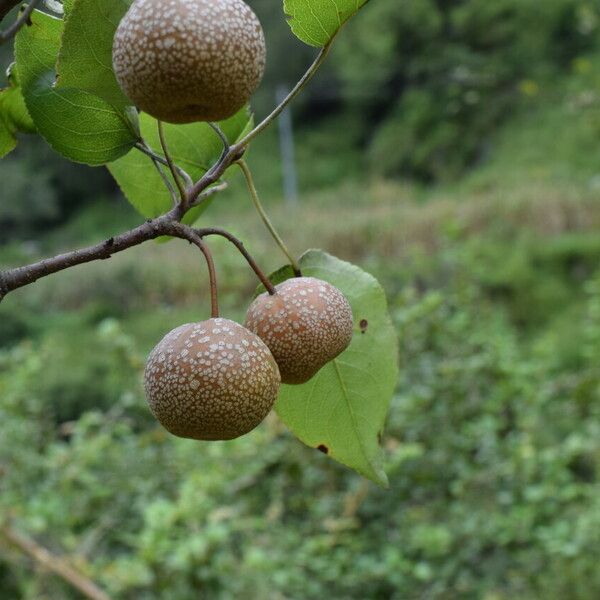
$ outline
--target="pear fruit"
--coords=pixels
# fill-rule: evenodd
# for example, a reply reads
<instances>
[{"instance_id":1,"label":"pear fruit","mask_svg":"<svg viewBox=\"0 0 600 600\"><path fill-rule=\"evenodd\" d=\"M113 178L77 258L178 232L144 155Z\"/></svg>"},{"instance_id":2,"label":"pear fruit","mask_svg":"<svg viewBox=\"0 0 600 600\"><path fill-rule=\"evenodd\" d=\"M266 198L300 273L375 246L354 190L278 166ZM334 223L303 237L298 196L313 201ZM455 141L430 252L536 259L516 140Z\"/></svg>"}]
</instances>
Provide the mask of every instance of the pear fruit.
<instances>
[{"instance_id":1,"label":"pear fruit","mask_svg":"<svg viewBox=\"0 0 600 600\"><path fill-rule=\"evenodd\" d=\"M201 440L230 440L249 432L262 422L274 405L280 386L280 377L277 365L270 351L258 336L233 321L221 318L212 318L206 321L182 325L168 333L150 353L145 369L144 380L147 400L153 414L166 429L176 436Z\"/></svg>"},{"instance_id":2,"label":"pear fruit","mask_svg":"<svg viewBox=\"0 0 600 600\"><path fill-rule=\"evenodd\" d=\"M266 51L264 36L260 22L250 7L241 0L135 0L121 21L114 36L112 57L115 75L124 93L139 109L164 122L179 124L201 121L218 121L231 117L245 105L261 81L265 69Z\"/></svg>"},{"instance_id":3,"label":"pear fruit","mask_svg":"<svg viewBox=\"0 0 600 600\"><path fill-rule=\"evenodd\" d=\"M350 345L353 333L353 318L351 306L342 292L330 283L311 277L300 277L287 280L275 287L276 293L272 295L265 293L257 297L248 309L245 326L259 336L270 349L278 365L282 382L288 384L300 384L309 380L326 364L338 356Z\"/></svg>"}]
</instances>

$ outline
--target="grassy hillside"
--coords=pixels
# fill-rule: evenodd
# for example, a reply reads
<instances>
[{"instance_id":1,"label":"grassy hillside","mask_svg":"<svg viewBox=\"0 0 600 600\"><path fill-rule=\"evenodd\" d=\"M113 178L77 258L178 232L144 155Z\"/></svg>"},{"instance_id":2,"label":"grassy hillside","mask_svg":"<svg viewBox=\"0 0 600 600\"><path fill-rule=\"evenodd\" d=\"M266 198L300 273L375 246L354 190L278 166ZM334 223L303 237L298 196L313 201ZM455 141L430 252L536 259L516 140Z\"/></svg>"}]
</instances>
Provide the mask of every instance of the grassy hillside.
<instances>
[{"instance_id":1,"label":"grassy hillside","mask_svg":"<svg viewBox=\"0 0 600 600\"><path fill-rule=\"evenodd\" d=\"M198 253L184 243L148 244L102 262L66 271L9 295L0 308L0 515L56 553L66 555L82 571L119 599L276 598L370 598L596 599L600 593L597 559L599 553L600 381L600 190L597 165L600 119L596 61L577 62L568 81L523 84L522 107L489 141L489 153L461 183L432 188L362 177L359 169L343 184L333 174L356 159L342 154L319 165L319 184L306 185L300 206L288 210L277 196L278 181L268 146L256 147L251 156L273 218L296 253L317 245L370 271L385 285L400 342L401 376L384 440L391 489L382 491L291 438L274 416L248 437L231 443L199 444L167 436L148 415L139 379L147 352L170 327L208 315L207 277ZM34 243L15 242L0 248L0 264L21 264L41 255L97 240L138 221L125 205L106 198ZM283 263L252 209L237 179L205 218L238 234L267 271ZM65 583L33 565L0 537L0 590L9 598L77 598ZM250 271L226 243L211 239L220 276L223 314L240 320L256 283ZM325 131L302 143L300 166L303 182L310 179L309 149L334 133Z\"/></svg>"}]
</instances>

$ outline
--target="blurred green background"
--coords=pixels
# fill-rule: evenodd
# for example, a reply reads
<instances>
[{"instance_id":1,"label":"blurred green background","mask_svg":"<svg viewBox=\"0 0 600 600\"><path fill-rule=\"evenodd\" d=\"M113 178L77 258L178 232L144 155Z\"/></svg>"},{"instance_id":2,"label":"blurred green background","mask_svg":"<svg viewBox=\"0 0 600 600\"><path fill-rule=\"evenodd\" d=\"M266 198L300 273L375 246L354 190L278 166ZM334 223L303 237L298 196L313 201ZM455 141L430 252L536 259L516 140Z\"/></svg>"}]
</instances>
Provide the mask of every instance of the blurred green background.
<instances>
[{"instance_id":1,"label":"blurred green background","mask_svg":"<svg viewBox=\"0 0 600 600\"><path fill-rule=\"evenodd\" d=\"M295 440L272 415L254 433L234 442L205 444L175 439L156 426L146 407L140 383L146 353L171 327L208 316L207 277L197 253L181 242L147 244L103 262L72 269L10 294L0 306L0 518L61 556L118 599L483 599L595 599L600 597L600 136L600 4L590 0L373 0L341 33L329 62L293 108L300 198L296 207L284 202L276 127L255 143L248 157L266 205L294 252L318 246L373 273L385 286L399 337L401 376L383 441L391 487L384 491ZM0 163L0 266L14 266L97 240L140 222L104 171L67 164L38 140L24 137L16 151ZM268 35L269 71L254 105L260 117L272 106L277 86L294 84L314 53L292 39L277 1L253 0ZM81 597L67 583L43 570L0 535L0 600L69 600ZM239 234L267 271L284 263L262 228L237 176L202 220ZM219 270L223 315L241 320L256 282L230 246L211 240ZM3 67L10 63L10 48L0 48Z\"/></svg>"}]
</instances>

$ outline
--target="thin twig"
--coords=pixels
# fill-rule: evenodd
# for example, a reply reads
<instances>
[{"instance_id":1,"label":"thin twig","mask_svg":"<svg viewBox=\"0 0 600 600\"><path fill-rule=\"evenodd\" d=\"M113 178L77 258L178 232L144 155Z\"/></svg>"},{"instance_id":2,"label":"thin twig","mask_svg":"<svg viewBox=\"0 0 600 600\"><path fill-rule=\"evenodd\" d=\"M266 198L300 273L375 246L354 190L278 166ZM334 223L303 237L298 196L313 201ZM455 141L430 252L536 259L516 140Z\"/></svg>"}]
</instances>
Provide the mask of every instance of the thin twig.
<instances>
[{"instance_id":1,"label":"thin twig","mask_svg":"<svg viewBox=\"0 0 600 600\"><path fill-rule=\"evenodd\" d=\"M129 231L89 247L72 251L39 261L29 265L3 271L0 277L3 282L3 290L0 294L0 302L7 293L33 283L39 279L72 267L97 260L109 259L112 255L140 244L146 241L165 235L170 235L170 229L173 223L180 219L182 215L178 207L160 217L147 222Z\"/></svg>"},{"instance_id":2,"label":"thin twig","mask_svg":"<svg viewBox=\"0 0 600 600\"><path fill-rule=\"evenodd\" d=\"M236 247L246 260L270 295L276 294L276 290L272 283L246 249L243 243L235 236L229 232L221 228L214 227L212 228L205 228L196 231L203 237L214 235L220 236L225 238L235 245Z\"/></svg>"},{"instance_id":3,"label":"thin twig","mask_svg":"<svg viewBox=\"0 0 600 600\"><path fill-rule=\"evenodd\" d=\"M234 145L237 149L245 148L249 143L275 120L313 77L326 58L334 40L333 37L320 51L314 61L303 76L286 97L270 114L241 140Z\"/></svg>"},{"instance_id":4,"label":"thin twig","mask_svg":"<svg viewBox=\"0 0 600 600\"><path fill-rule=\"evenodd\" d=\"M10 290L6 281L4 273L0 270L0 303L2 300Z\"/></svg>"},{"instance_id":5,"label":"thin twig","mask_svg":"<svg viewBox=\"0 0 600 600\"><path fill-rule=\"evenodd\" d=\"M167 176L163 169L163 165L160 160L151 153L147 153L154 165L157 171L169 193L171 197L173 206L176 206L179 202L178 196L171 182Z\"/></svg>"},{"instance_id":6,"label":"thin twig","mask_svg":"<svg viewBox=\"0 0 600 600\"><path fill-rule=\"evenodd\" d=\"M68 564L63 558L56 556L35 541L12 527L5 525L0 529L0 533L13 545L29 556L43 567L57 575L66 581L80 592L87 598L91 600L110 600L110 597L93 582Z\"/></svg>"},{"instance_id":7,"label":"thin twig","mask_svg":"<svg viewBox=\"0 0 600 600\"><path fill-rule=\"evenodd\" d=\"M178 189L181 201L185 206L187 202L187 193L185 188L179 177L179 175L169 151L164 132L163 122L158 119L157 124L160 142L167 163L172 176Z\"/></svg>"},{"instance_id":8,"label":"thin twig","mask_svg":"<svg viewBox=\"0 0 600 600\"><path fill-rule=\"evenodd\" d=\"M282 103L264 120L239 142L225 150L219 160L196 182L189 185L186 191L187 205L180 203L169 212L138 227L90 247L69 252L28 265L6 270L0 273L0 302L10 292L34 282L41 278L74 266L102 259L108 259L114 254L152 239L166 235L183 237L176 232L187 210L222 188L214 185L232 164L241 160L246 147L252 139L268 126L282 111L312 77L329 51L331 41L321 51L306 73ZM152 157L154 152L142 144L137 144L138 149ZM286 252L297 274L301 274L299 268L290 253ZM6 1L0 0L0 16L7 5ZM155 156L156 160L162 163L162 157Z\"/></svg>"},{"instance_id":9,"label":"thin twig","mask_svg":"<svg viewBox=\"0 0 600 600\"><path fill-rule=\"evenodd\" d=\"M203 177L187 190L189 201L192 204L199 193L217 181L229 166L242 158L246 148L251 141L274 121L303 88L312 78L329 53L333 40L333 38L327 45L322 48L314 61L310 66L304 75L282 102L258 125L241 140L233 145L229 146L228 150L224 152L219 160Z\"/></svg>"},{"instance_id":10,"label":"thin twig","mask_svg":"<svg viewBox=\"0 0 600 600\"><path fill-rule=\"evenodd\" d=\"M197 181L192 187L188 189L188 206L193 206L201 193L218 181L225 171L233 162L233 158L230 151L224 156Z\"/></svg>"},{"instance_id":11,"label":"thin twig","mask_svg":"<svg viewBox=\"0 0 600 600\"><path fill-rule=\"evenodd\" d=\"M214 261L211 253L208 247L203 240L202 230L196 230L184 224L178 223L172 225L173 232L176 236L187 240L198 247L204 255L208 268L210 284L211 306L211 314L212 318L219 318L218 293L218 288L216 272Z\"/></svg>"},{"instance_id":12,"label":"thin twig","mask_svg":"<svg viewBox=\"0 0 600 600\"><path fill-rule=\"evenodd\" d=\"M161 164L168 167L167 160L161 155L157 153L144 141L135 144L136 148L148 156L152 159L157 161ZM192 187L194 182L190 176L184 169L177 165L175 167L180 175L183 179L188 187Z\"/></svg>"},{"instance_id":13,"label":"thin twig","mask_svg":"<svg viewBox=\"0 0 600 600\"><path fill-rule=\"evenodd\" d=\"M203 191L194 201L188 204L188 207L191 208L198 206L212 196L223 191L228 188L228 182L222 182L212 186Z\"/></svg>"},{"instance_id":14,"label":"thin twig","mask_svg":"<svg viewBox=\"0 0 600 600\"><path fill-rule=\"evenodd\" d=\"M10 292L33 283L41 278L78 265L100 260L108 259L115 254L150 240L163 236L171 236L187 240L199 246L203 237L217 235L225 238L235 245L270 294L275 293L275 288L239 239L225 230L217 227L193 228L177 221L176 209L154 220L150 220L137 228L96 245L66 253L25 266L0 272L0 300ZM209 263L209 275L212 270L211 279L216 279L212 257L207 259Z\"/></svg>"},{"instance_id":15,"label":"thin twig","mask_svg":"<svg viewBox=\"0 0 600 600\"><path fill-rule=\"evenodd\" d=\"M188 239L191 231L202 237L204 231L208 235L222 235L222 231L215 228L199 229L195 230L184 225L180 221L184 214L180 204L169 212L155 219L151 220L131 230L106 240L98 244L68 252L27 265L6 270L0 272L0 302L10 292L33 283L42 278L75 266L99 260L105 260L110 258L115 254L153 239L163 236L171 236ZM215 186L201 192L204 198L220 190L223 186ZM259 275L261 269L249 262L261 280L265 284L266 277ZM237 240L236 244L239 248L244 246ZM227 239L234 240L234 236L229 235ZM247 253L242 252L247 260Z\"/></svg>"},{"instance_id":16,"label":"thin twig","mask_svg":"<svg viewBox=\"0 0 600 600\"><path fill-rule=\"evenodd\" d=\"M0 44L5 43L14 37L21 28L28 22L33 11L42 0L31 0L25 9L21 12L19 16L11 26L4 31L0 33ZM11 10L18 2L8 2L4 8L4 6L0 7L0 18L5 16L4 10L8 9L7 12Z\"/></svg>"},{"instance_id":17,"label":"thin twig","mask_svg":"<svg viewBox=\"0 0 600 600\"><path fill-rule=\"evenodd\" d=\"M223 149L225 153L229 150L230 144L228 139L218 124L214 122L208 122L208 124L215 132L219 137L223 145Z\"/></svg>"},{"instance_id":18,"label":"thin twig","mask_svg":"<svg viewBox=\"0 0 600 600\"><path fill-rule=\"evenodd\" d=\"M284 254L288 258L296 276L301 276L301 270L297 261L289 250L281 237L278 233L262 205L261 201L254 183L252 175L247 163L243 160L238 160L236 163L243 172L247 185L249 191L256 209L265 225L269 231L273 238Z\"/></svg>"},{"instance_id":19,"label":"thin twig","mask_svg":"<svg viewBox=\"0 0 600 600\"><path fill-rule=\"evenodd\" d=\"M216 271L214 261L211 253L207 245L205 244L200 236L196 235L190 241L198 247L204 255L208 268L210 285L211 307L211 318L219 318L218 289Z\"/></svg>"},{"instance_id":20,"label":"thin twig","mask_svg":"<svg viewBox=\"0 0 600 600\"><path fill-rule=\"evenodd\" d=\"M42 278L75 266L99 260L105 260L120 252L162 236L172 236L194 242L197 238L201 239L204 233L208 235L212 234L213 230L194 229L179 222L181 215L179 206L168 213L156 219L148 221L142 225L122 234L108 239L99 244L65 253L24 266L0 272L0 300L10 292L33 283Z\"/></svg>"}]
</instances>

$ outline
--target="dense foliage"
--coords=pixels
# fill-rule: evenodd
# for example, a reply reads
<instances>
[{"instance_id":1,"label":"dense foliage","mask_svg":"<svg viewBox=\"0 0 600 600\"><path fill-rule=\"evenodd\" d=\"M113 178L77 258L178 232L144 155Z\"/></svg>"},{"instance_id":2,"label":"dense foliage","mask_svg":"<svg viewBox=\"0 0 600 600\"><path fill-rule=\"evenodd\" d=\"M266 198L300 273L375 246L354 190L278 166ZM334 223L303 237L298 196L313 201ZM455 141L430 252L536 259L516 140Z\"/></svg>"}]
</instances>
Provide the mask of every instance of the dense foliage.
<instances>
[{"instance_id":1,"label":"dense foliage","mask_svg":"<svg viewBox=\"0 0 600 600\"><path fill-rule=\"evenodd\" d=\"M298 149L301 184L306 188L333 183L359 165L371 172L395 176L406 175L425 181L456 178L475 163L485 162L496 146L495 130L513 110L570 70L576 60L598 50L600 14L597 3L586 0L553 0L545 3L543 12L535 0L501 0L491 3L484 0L462 0L455 2L407 0L400 10L396 2L371 2L356 23L348 24L336 44L332 58L294 112L302 146ZM72 167L42 151L31 152L30 147L26 152L5 158L0 173L12 194L27 200L28 209L23 216L24 203L0 206L0 231L7 235L58 220L82 201L82 177L95 177L94 189L106 194L115 188L101 170L81 174L81 167ZM269 56L266 80L254 105L261 116L273 105L277 86L291 86L311 59L313 51L290 36L289 29L269 0L251 0L265 27ZM324 152L335 142L342 153L326 167L310 168L315 152ZM10 63L6 46L0 52L3 64ZM359 151L365 150L370 160L361 162ZM278 185L278 173L268 176ZM36 221L25 218L33 214Z\"/></svg>"},{"instance_id":2,"label":"dense foliage","mask_svg":"<svg viewBox=\"0 0 600 600\"><path fill-rule=\"evenodd\" d=\"M302 206L285 226L298 249L311 241L356 262L380 278L388 292L399 342L402 373L383 440L391 488L384 492L313 450L299 445L274 416L250 436L234 442L200 445L168 436L150 419L139 378L147 350L170 328L206 312L206 295L198 298L197 261L169 244L36 284L0 305L0 526L9 523L70 562L114 596L126 600L221 598L373 598L596 599L600 593L599 413L600 293L596 151L598 125L597 68L597 4L581 0L553 0L544 4L519 0L433 2L371 2L358 26L348 25L326 74L317 79L297 121L320 123L315 137L300 136L299 159L313 186L349 177L355 148L368 149L369 173L410 174L424 180L452 178L489 152L492 138L503 151L455 194L462 200L415 202L407 188L342 186ZM103 195L115 190L99 172L61 167L43 148L17 150L0 167L4 193L20 200L0 206L2 241L11 233L21 241L0 247L0 264L20 264L40 251L93 241L136 220L110 197L81 212L73 223L27 244L43 227L79 210L90 186ZM41 569L0 535L0 596L33 600L80 597L67 584ZM237 259L218 248L224 312L239 316L255 285ZM286 75L290 53L278 51L279 35L272 36L274 63L262 102L271 104L272 87ZM236 197L230 198L232 213L216 215L242 231L253 221ZM496 127L524 97L532 102L498 134ZM273 177L272 151L259 148L251 159L269 165L264 177ZM265 24L281 16L257 0ZM273 254L258 241L258 255L267 265ZM313 165L316 149L329 157ZM342 147L330 157L332 138ZM297 53L298 71L308 54Z\"/></svg>"},{"instance_id":3,"label":"dense foliage","mask_svg":"<svg viewBox=\"0 0 600 600\"><path fill-rule=\"evenodd\" d=\"M181 282L154 264L159 253L148 257L142 280L129 281L127 264L118 264L65 287L43 286L39 296L4 306L4 324L0 374L0 466L0 514L58 554L67 553L78 567L118 598L232 598L236 597L349 598L596 598L600 590L595 558L600 551L598 490L600 353L600 281L595 271L600 249L587 234L567 231L548 240L528 228L518 208L502 225L475 203L463 228L446 216L434 233L440 249L428 257L416 248L401 260L362 256L388 288L401 347L402 381L395 397L384 441L391 489L384 492L294 441L274 418L248 437L235 442L200 445L168 436L155 425L145 408L138 380L145 353L160 331L183 319L181 310L196 314L196 283L184 279L189 266L181 265ZM19 598L76 598L61 581L42 572L33 576L28 561L7 545L0 549L0 588ZM241 296L234 289L247 280L236 262L224 267L233 283L226 303L234 314ZM574 204L551 208L553 215L591 211L585 220L594 221L595 205ZM128 308L104 291L109 280L116 290L130 289ZM398 251L391 224L389 232L379 229L390 252ZM343 247L358 235L355 230L330 238ZM360 231L367 232L379 222L361 220ZM67 305L86 307L77 314L59 308ZM45 295L54 306L35 306ZM148 297L159 306L147 307Z\"/></svg>"},{"instance_id":4,"label":"dense foliage","mask_svg":"<svg viewBox=\"0 0 600 600\"><path fill-rule=\"evenodd\" d=\"M368 114L371 119L362 121L362 138L368 147L373 168L387 175L407 174L425 180L453 179L475 162L483 160L488 152L494 128L519 104L520 96L538 93L540 85L568 70L574 59L598 47L600 11L597 3L586 0L553 0L545 2L542 11L537 0L462 0L451 2L431 0L408 0L400 5L394 2L376 2L365 11L359 28L354 22L340 41L343 49L338 55L337 70L342 83L341 100L357 120Z\"/></svg>"}]
</instances>

